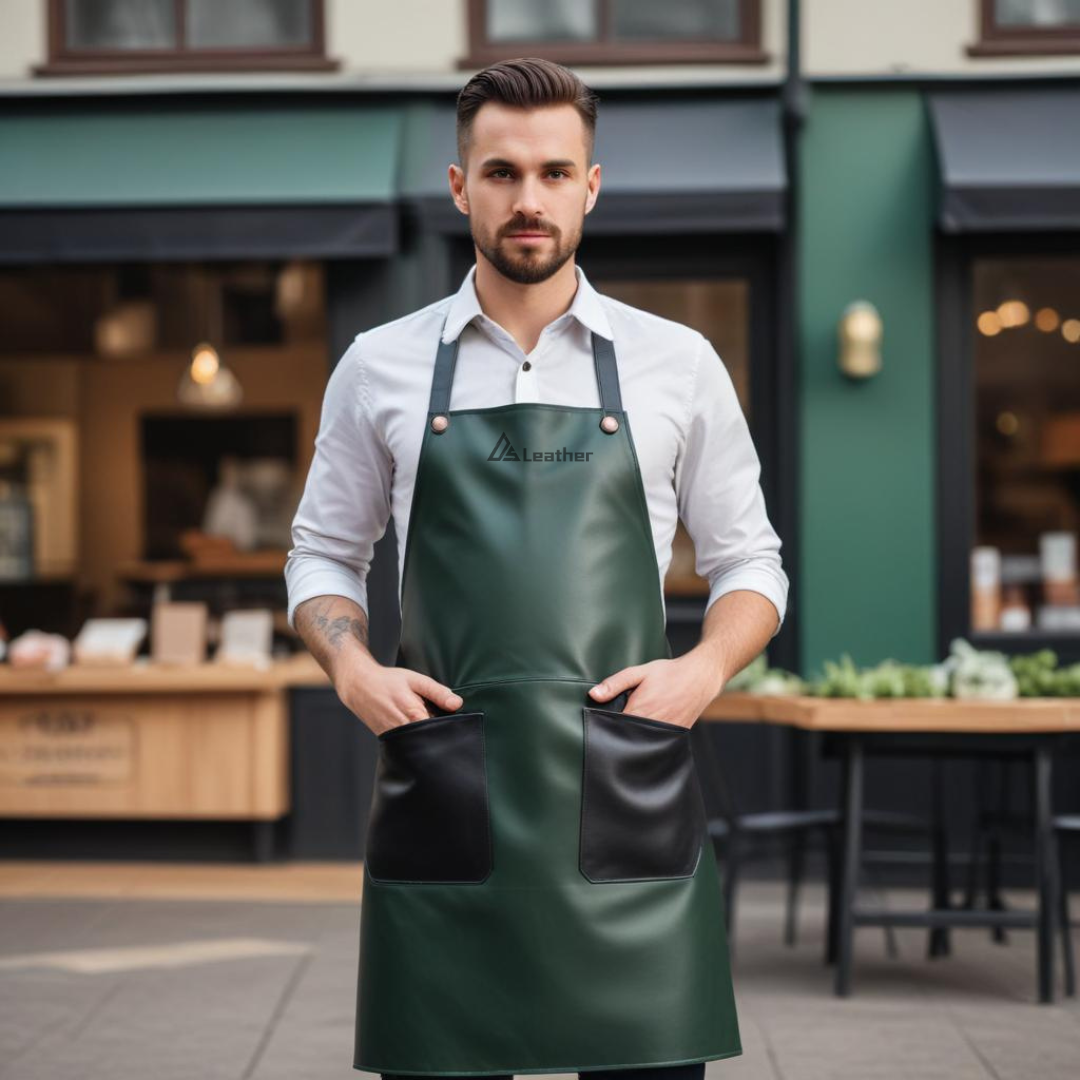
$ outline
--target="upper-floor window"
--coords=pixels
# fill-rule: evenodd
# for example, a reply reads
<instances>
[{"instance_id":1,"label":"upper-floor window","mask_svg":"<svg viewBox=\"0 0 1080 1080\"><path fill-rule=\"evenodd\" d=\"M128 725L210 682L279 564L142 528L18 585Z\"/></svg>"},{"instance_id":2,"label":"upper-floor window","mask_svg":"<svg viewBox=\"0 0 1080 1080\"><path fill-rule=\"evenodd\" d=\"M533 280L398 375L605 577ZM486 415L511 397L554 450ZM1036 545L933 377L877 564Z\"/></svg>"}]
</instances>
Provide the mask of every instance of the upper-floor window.
<instances>
[{"instance_id":1,"label":"upper-floor window","mask_svg":"<svg viewBox=\"0 0 1080 1080\"><path fill-rule=\"evenodd\" d=\"M36 70L45 74L104 74L136 72L295 69L330 69L338 65L324 56L323 0L148 0L49 0L49 62Z\"/></svg>"},{"instance_id":2,"label":"upper-floor window","mask_svg":"<svg viewBox=\"0 0 1080 1080\"><path fill-rule=\"evenodd\" d=\"M688 62L764 62L769 58L761 49L760 0L597 0L469 0L470 55L461 62L461 67L480 67L498 60L526 54L567 63L602 64Z\"/></svg>"},{"instance_id":3,"label":"upper-floor window","mask_svg":"<svg viewBox=\"0 0 1080 1080\"><path fill-rule=\"evenodd\" d=\"M969 47L968 52L973 55L1059 54L1080 52L1080 0L981 0L981 41Z\"/></svg>"}]
</instances>

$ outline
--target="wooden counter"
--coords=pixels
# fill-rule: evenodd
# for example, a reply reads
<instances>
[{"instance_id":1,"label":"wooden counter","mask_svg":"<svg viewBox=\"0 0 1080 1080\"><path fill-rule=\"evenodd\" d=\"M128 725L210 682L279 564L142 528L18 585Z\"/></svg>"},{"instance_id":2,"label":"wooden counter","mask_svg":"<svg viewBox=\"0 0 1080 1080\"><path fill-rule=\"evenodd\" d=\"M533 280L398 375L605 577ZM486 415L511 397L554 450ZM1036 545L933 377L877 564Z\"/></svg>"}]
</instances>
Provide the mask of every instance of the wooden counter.
<instances>
[{"instance_id":1,"label":"wooden counter","mask_svg":"<svg viewBox=\"0 0 1080 1080\"><path fill-rule=\"evenodd\" d=\"M11 817L59 817L225 819L270 821L289 812L287 689L292 686L329 685L329 680L306 652L263 669L209 663L191 666L164 666L145 662L119 667L75 664L57 673L0 667L0 815Z\"/></svg>"},{"instance_id":2,"label":"wooden counter","mask_svg":"<svg viewBox=\"0 0 1080 1080\"><path fill-rule=\"evenodd\" d=\"M105 691L125 694L175 692L253 691L297 685L329 685L328 677L306 651L284 660L273 661L268 668L211 663L192 665L167 665L141 661L121 666L86 664L73 664L58 672L16 668L0 663L0 699L11 693L23 694L32 693L67 694Z\"/></svg>"},{"instance_id":3,"label":"wooden counter","mask_svg":"<svg viewBox=\"0 0 1080 1080\"><path fill-rule=\"evenodd\" d=\"M789 725L805 729L825 731L990 733L1015 734L1080 731L1080 697L1033 697L1002 701L983 701L963 699L896 698L869 700L821 697L810 695L760 695L736 691L720 694L702 713L702 720L754 721Z\"/></svg>"}]
</instances>

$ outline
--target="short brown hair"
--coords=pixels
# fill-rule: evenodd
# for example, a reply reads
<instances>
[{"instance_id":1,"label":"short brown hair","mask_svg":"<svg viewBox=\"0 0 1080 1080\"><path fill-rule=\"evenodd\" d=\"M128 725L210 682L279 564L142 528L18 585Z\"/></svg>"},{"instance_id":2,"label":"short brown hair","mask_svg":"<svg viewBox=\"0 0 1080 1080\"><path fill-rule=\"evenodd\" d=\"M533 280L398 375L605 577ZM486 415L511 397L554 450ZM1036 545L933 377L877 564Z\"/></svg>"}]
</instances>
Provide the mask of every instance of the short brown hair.
<instances>
[{"instance_id":1,"label":"short brown hair","mask_svg":"<svg viewBox=\"0 0 1080 1080\"><path fill-rule=\"evenodd\" d=\"M532 108L570 104L576 108L584 123L586 132L587 164L591 165L599 97L571 70L555 62L541 58L525 57L498 62L473 75L459 93L457 100L457 146L460 164L464 167L465 152L475 116L484 103L494 101L511 107Z\"/></svg>"}]
</instances>

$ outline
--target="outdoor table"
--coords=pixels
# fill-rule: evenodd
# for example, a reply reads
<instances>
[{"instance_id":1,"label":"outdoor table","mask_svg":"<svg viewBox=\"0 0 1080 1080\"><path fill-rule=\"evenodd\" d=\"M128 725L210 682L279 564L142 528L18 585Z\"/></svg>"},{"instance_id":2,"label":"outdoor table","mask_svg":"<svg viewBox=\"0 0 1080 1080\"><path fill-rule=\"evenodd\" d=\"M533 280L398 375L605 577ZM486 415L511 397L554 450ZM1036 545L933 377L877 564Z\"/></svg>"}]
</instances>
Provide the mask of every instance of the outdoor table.
<instances>
[{"instance_id":1,"label":"outdoor table","mask_svg":"<svg viewBox=\"0 0 1080 1080\"><path fill-rule=\"evenodd\" d=\"M744 692L721 693L703 712L701 719L761 722L826 733L837 747L843 766L840 817L843 838L839 895L830 895L830 934L836 934L835 993L841 997L850 995L854 927L859 926L921 926L943 934L951 927L1034 928L1037 934L1037 984L1040 1003L1054 1001L1053 953L1055 928L1056 868L1051 800L1054 752L1069 735L1080 730L1080 698L1022 698L1004 701L906 698L866 700L795 695L757 695ZM861 859L865 759L869 756L1022 758L1030 765L1034 795L1033 828L1037 905L1034 911L957 909L949 905L948 889L938 880L932 909L915 912L894 912L856 905L856 890ZM938 851L938 865L944 866L944 851Z\"/></svg>"}]
</instances>

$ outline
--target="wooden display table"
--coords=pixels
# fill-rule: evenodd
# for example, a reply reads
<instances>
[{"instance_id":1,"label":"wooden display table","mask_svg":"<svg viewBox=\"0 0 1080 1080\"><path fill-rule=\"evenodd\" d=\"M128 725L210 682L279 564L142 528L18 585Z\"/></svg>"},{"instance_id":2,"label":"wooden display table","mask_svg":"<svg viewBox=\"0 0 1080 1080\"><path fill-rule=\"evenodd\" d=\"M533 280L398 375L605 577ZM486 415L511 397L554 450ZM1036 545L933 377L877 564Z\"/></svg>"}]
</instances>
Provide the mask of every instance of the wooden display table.
<instances>
[{"instance_id":1,"label":"wooden display table","mask_svg":"<svg viewBox=\"0 0 1080 1080\"><path fill-rule=\"evenodd\" d=\"M290 810L287 689L292 686L329 684L311 655L304 653L261 669L209 663L192 666L168 666L143 662L121 667L74 665L55 673L0 666L0 815L10 817L59 818L227 819L269 822Z\"/></svg>"},{"instance_id":2,"label":"wooden display table","mask_svg":"<svg viewBox=\"0 0 1080 1080\"><path fill-rule=\"evenodd\" d=\"M1003 701L980 701L946 698L899 698L867 700L819 697L810 695L758 695L740 691L720 694L706 709L701 718L779 723L818 731L998 733L1015 734L1080 731L1080 698L1021 698Z\"/></svg>"}]
</instances>

